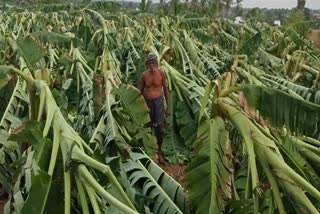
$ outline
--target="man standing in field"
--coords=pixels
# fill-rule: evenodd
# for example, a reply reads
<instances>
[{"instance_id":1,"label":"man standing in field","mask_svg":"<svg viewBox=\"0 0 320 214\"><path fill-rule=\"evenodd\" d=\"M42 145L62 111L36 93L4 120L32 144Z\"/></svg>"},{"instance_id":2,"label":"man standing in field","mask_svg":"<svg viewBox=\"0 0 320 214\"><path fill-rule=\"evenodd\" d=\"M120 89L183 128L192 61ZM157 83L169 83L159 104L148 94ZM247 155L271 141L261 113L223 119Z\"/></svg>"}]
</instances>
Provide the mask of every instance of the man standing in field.
<instances>
[{"instance_id":1,"label":"man standing in field","mask_svg":"<svg viewBox=\"0 0 320 214\"><path fill-rule=\"evenodd\" d=\"M164 130L165 124L165 115L169 115L168 100L168 91L165 74L158 68L158 61L157 56L153 53L148 53L146 63L147 68L142 74L140 91L143 95L150 110L151 125L153 129L155 129L156 136L158 145L158 159L161 164L163 162L163 158L161 152L161 147L163 139ZM165 111L164 101L163 94L166 101L166 105L167 107Z\"/></svg>"}]
</instances>

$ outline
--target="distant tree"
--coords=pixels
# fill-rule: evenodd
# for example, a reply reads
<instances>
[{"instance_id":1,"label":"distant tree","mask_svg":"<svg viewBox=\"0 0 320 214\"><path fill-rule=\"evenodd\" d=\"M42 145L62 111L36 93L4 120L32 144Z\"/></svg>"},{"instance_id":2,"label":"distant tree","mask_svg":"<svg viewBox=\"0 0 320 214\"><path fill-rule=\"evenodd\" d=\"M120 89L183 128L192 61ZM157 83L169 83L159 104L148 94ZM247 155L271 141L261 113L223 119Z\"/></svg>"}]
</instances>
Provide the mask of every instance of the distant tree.
<instances>
[{"instance_id":1,"label":"distant tree","mask_svg":"<svg viewBox=\"0 0 320 214\"><path fill-rule=\"evenodd\" d=\"M141 0L140 10L142 11L146 11L146 8L147 4L146 0Z\"/></svg>"},{"instance_id":2,"label":"distant tree","mask_svg":"<svg viewBox=\"0 0 320 214\"><path fill-rule=\"evenodd\" d=\"M243 10L241 2L244 0L236 0L236 14L237 16L241 16L243 14Z\"/></svg>"},{"instance_id":3,"label":"distant tree","mask_svg":"<svg viewBox=\"0 0 320 214\"><path fill-rule=\"evenodd\" d=\"M298 33L303 36L308 37L310 36L310 32L313 27L314 27L312 22L307 22L310 20L307 20L305 15L305 11L298 10L294 10L290 12L286 20L285 21L285 26L288 27L293 27L294 30Z\"/></svg>"},{"instance_id":4,"label":"distant tree","mask_svg":"<svg viewBox=\"0 0 320 214\"><path fill-rule=\"evenodd\" d=\"M266 22L270 24L271 24L273 20L268 17L264 11L263 9L258 8L254 8L250 10L249 10L246 16L247 19L254 19L256 21L262 22Z\"/></svg>"},{"instance_id":5,"label":"distant tree","mask_svg":"<svg viewBox=\"0 0 320 214\"><path fill-rule=\"evenodd\" d=\"M0 3L1 7L0 5L0 10L3 9L1 10L6 10L6 5L7 3L11 3L11 1L9 0L1 0Z\"/></svg>"},{"instance_id":6,"label":"distant tree","mask_svg":"<svg viewBox=\"0 0 320 214\"><path fill-rule=\"evenodd\" d=\"M146 6L145 11L150 11L152 7L152 0L148 0Z\"/></svg>"},{"instance_id":7,"label":"distant tree","mask_svg":"<svg viewBox=\"0 0 320 214\"><path fill-rule=\"evenodd\" d=\"M289 14L287 18L286 18L284 22L285 26L287 26L287 27L295 24L299 22L301 22L305 20L304 12L300 10L292 10Z\"/></svg>"},{"instance_id":8,"label":"distant tree","mask_svg":"<svg viewBox=\"0 0 320 214\"><path fill-rule=\"evenodd\" d=\"M208 15L212 16L221 15L221 14L223 11L223 4L225 0L224 1L218 0L209 0L209 2L208 7L209 5L208 11ZM206 2L208 1L203 1Z\"/></svg>"},{"instance_id":9,"label":"distant tree","mask_svg":"<svg viewBox=\"0 0 320 214\"><path fill-rule=\"evenodd\" d=\"M230 15L230 11L233 1L231 0L225 0L222 5L223 5L223 10L220 9L223 14L224 17L228 17Z\"/></svg>"},{"instance_id":10,"label":"distant tree","mask_svg":"<svg viewBox=\"0 0 320 214\"><path fill-rule=\"evenodd\" d=\"M297 3L297 9L300 10L304 10L305 9L306 1L307 0L298 0Z\"/></svg>"},{"instance_id":11,"label":"distant tree","mask_svg":"<svg viewBox=\"0 0 320 214\"><path fill-rule=\"evenodd\" d=\"M162 8L164 5L164 0L160 0L160 7Z\"/></svg>"},{"instance_id":12,"label":"distant tree","mask_svg":"<svg viewBox=\"0 0 320 214\"><path fill-rule=\"evenodd\" d=\"M191 0L191 6L193 9L197 9L199 6L199 1L197 0Z\"/></svg>"},{"instance_id":13,"label":"distant tree","mask_svg":"<svg viewBox=\"0 0 320 214\"><path fill-rule=\"evenodd\" d=\"M313 18L313 16L311 10L309 8L305 8L304 11L304 18L306 21L314 19Z\"/></svg>"},{"instance_id":14,"label":"distant tree","mask_svg":"<svg viewBox=\"0 0 320 214\"><path fill-rule=\"evenodd\" d=\"M174 11L174 15L177 15L179 11L178 12L179 8L178 10L179 6L179 0L171 0L172 6Z\"/></svg>"}]
</instances>

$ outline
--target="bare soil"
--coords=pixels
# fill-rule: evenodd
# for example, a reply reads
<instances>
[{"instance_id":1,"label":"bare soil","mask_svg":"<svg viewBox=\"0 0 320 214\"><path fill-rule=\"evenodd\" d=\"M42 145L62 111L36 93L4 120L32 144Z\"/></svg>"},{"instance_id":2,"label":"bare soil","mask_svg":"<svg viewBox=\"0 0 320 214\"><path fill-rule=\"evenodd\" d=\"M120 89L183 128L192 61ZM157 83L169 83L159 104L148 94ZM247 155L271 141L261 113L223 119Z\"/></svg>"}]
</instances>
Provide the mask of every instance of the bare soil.
<instances>
[{"instance_id":1,"label":"bare soil","mask_svg":"<svg viewBox=\"0 0 320 214\"><path fill-rule=\"evenodd\" d=\"M4 207L8 199L8 197L6 193L4 193L4 189L2 187L0 183L0 214L3 214L4 212Z\"/></svg>"},{"instance_id":2,"label":"bare soil","mask_svg":"<svg viewBox=\"0 0 320 214\"><path fill-rule=\"evenodd\" d=\"M167 165L163 164L159 164L160 167L171 176L179 183L184 187L184 177L186 165L174 164Z\"/></svg>"},{"instance_id":3,"label":"bare soil","mask_svg":"<svg viewBox=\"0 0 320 214\"><path fill-rule=\"evenodd\" d=\"M6 202L7 201L0 201L0 214L3 214L4 210L4 206Z\"/></svg>"},{"instance_id":4,"label":"bare soil","mask_svg":"<svg viewBox=\"0 0 320 214\"><path fill-rule=\"evenodd\" d=\"M309 35L311 40L314 41L315 45L319 48L320 48L320 29L315 29L311 30L311 31Z\"/></svg>"}]
</instances>

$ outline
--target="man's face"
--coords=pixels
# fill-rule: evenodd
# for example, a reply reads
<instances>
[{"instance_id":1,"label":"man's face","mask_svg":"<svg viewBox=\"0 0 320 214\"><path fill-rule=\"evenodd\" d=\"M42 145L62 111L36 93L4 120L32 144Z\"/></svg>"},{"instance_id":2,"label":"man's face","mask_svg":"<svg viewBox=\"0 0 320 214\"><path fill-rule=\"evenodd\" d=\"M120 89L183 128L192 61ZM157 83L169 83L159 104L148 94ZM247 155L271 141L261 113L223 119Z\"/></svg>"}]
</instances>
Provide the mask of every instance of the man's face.
<instances>
[{"instance_id":1,"label":"man's face","mask_svg":"<svg viewBox=\"0 0 320 214\"><path fill-rule=\"evenodd\" d=\"M157 62L153 60L151 62L150 60L147 64L148 68L150 71L154 71L157 67Z\"/></svg>"}]
</instances>

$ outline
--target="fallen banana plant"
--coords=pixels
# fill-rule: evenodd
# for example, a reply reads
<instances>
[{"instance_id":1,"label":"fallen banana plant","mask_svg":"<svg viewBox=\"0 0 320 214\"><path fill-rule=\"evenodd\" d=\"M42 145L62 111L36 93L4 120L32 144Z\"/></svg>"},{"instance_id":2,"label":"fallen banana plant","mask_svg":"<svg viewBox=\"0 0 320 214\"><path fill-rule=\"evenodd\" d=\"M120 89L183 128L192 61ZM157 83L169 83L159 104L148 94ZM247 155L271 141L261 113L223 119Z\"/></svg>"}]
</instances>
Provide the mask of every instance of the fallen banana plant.
<instances>
[{"instance_id":1,"label":"fallen banana plant","mask_svg":"<svg viewBox=\"0 0 320 214\"><path fill-rule=\"evenodd\" d=\"M86 197L88 195L95 214L96 213L100 213L100 209L97 205L99 200L103 199L111 206L113 206L125 213L137 213L133 205L125 193L108 165L103 164L90 157L88 154L92 154L92 151L84 141L71 127L65 120L56 104L49 88L42 80L33 80L28 76L15 69L12 69L17 73L21 74L27 81L30 88L34 90L29 91L31 105L36 104L38 111L36 117L39 122L44 120L45 124L42 132L43 137L47 137L50 130L52 130L53 141L50 160L48 168L49 169L42 171L47 178L47 184L44 188L46 189L46 194L44 198L42 206L40 210L42 214L45 207L53 176L59 149L60 148L63 157L64 175L65 213L71 213L71 180L72 176L78 181L76 182L82 207L84 213L89 213ZM105 190L96 180L88 170L88 167L99 171L106 175L110 184L114 186L121 196L121 200L117 199ZM34 201L30 196L38 197L34 195L30 195L26 202L26 206L22 212L28 212L28 201ZM98 194L101 199L96 198L95 194ZM33 185L30 191L37 187Z\"/></svg>"}]
</instances>

